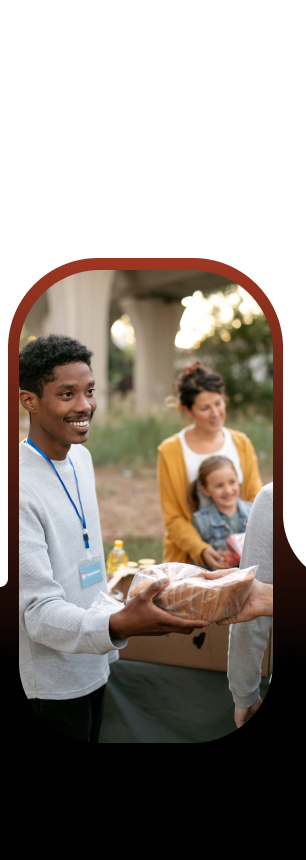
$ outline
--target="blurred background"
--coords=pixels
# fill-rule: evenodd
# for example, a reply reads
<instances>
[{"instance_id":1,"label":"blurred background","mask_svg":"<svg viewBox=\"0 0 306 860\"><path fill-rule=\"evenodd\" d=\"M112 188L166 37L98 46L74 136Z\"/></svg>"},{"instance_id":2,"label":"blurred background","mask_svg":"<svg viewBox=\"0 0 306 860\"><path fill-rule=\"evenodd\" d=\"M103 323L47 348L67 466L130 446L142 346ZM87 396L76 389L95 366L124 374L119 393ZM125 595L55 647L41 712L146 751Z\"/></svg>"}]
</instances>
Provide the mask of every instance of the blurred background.
<instances>
[{"instance_id":1,"label":"blurred background","mask_svg":"<svg viewBox=\"0 0 306 860\"><path fill-rule=\"evenodd\" d=\"M224 277L209 272L144 270L99 271L81 272L62 280L47 290L33 306L24 323L20 341L20 348L31 339L52 333L65 334L78 339L94 352L92 364L96 387L97 408L86 445L93 457L103 540L106 557L116 538L122 538L131 562L146 557L161 563L164 531L156 478L157 445L188 423L175 407L173 383L182 368L198 359L224 377L228 400L226 426L246 433L253 443L257 454L263 483L272 481L272 432L273 362L271 332L265 316L250 294ZM20 441L28 434L28 415L20 404Z\"/></svg>"}]
</instances>

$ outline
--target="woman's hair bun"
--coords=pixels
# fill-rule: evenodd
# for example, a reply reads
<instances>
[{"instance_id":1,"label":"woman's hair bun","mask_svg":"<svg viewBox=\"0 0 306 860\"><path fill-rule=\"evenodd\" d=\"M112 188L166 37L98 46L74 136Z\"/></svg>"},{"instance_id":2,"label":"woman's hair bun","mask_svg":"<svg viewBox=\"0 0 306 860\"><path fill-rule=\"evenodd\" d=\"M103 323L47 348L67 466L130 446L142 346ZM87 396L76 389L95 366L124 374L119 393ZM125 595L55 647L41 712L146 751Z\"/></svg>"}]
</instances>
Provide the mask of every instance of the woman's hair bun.
<instances>
[{"instance_id":1,"label":"woman's hair bun","mask_svg":"<svg viewBox=\"0 0 306 860\"><path fill-rule=\"evenodd\" d=\"M175 389L180 400L180 404L190 409L192 407L195 397L200 393L204 391L209 391L224 394L225 387L223 377L218 373L212 371L205 367L200 360L197 360L190 365L187 365L178 377L175 384Z\"/></svg>"},{"instance_id":2,"label":"woman's hair bun","mask_svg":"<svg viewBox=\"0 0 306 860\"><path fill-rule=\"evenodd\" d=\"M194 374L198 369L205 370L204 365L198 360L197 360L190 365L187 365L183 370L181 376L184 377L190 376Z\"/></svg>"}]
</instances>

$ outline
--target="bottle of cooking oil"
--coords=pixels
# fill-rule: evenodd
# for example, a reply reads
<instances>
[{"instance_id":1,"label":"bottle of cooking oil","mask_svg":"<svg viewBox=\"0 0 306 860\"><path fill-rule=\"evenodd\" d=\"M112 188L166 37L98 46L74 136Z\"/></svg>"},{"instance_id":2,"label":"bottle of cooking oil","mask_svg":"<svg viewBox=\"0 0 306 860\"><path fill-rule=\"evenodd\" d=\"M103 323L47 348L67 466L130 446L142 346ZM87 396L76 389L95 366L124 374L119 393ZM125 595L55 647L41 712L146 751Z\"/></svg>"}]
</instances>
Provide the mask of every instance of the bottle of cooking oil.
<instances>
[{"instance_id":1,"label":"bottle of cooking oil","mask_svg":"<svg viewBox=\"0 0 306 860\"><path fill-rule=\"evenodd\" d=\"M118 568L122 565L126 565L129 560L127 554L124 549L122 540L114 540L114 546L108 556L107 561L107 575L108 577L114 574Z\"/></svg>"}]
</instances>

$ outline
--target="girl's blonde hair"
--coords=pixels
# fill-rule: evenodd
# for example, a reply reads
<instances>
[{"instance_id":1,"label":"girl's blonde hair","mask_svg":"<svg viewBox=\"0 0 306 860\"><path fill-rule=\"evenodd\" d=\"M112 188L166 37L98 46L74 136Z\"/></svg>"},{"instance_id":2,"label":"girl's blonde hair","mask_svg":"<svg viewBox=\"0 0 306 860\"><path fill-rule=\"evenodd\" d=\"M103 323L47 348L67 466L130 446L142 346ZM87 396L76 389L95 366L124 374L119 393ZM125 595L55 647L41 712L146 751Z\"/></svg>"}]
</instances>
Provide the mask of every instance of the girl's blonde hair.
<instances>
[{"instance_id":1,"label":"girl's blonde hair","mask_svg":"<svg viewBox=\"0 0 306 860\"><path fill-rule=\"evenodd\" d=\"M199 507L199 499L197 489L199 484L207 488L207 479L210 473L225 466L230 466L233 470L238 478L233 462L228 458L223 456L215 455L205 459L200 466L198 475L198 479L189 484L187 502L188 500L188 506L193 514Z\"/></svg>"}]
</instances>

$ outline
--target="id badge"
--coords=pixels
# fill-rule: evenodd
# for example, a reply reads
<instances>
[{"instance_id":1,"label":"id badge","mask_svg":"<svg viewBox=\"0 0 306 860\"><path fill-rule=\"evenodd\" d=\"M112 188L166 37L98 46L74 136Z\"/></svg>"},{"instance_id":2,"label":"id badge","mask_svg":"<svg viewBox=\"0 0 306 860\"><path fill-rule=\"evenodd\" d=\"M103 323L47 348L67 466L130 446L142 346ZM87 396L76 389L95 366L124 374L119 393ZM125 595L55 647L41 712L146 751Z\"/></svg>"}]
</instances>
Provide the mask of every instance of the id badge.
<instances>
[{"instance_id":1,"label":"id badge","mask_svg":"<svg viewBox=\"0 0 306 860\"><path fill-rule=\"evenodd\" d=\"M101 556L99 556L81 561L78 565L82 588L88 587L103 579L102 573Z\"/></svg>"}]
</instances>

